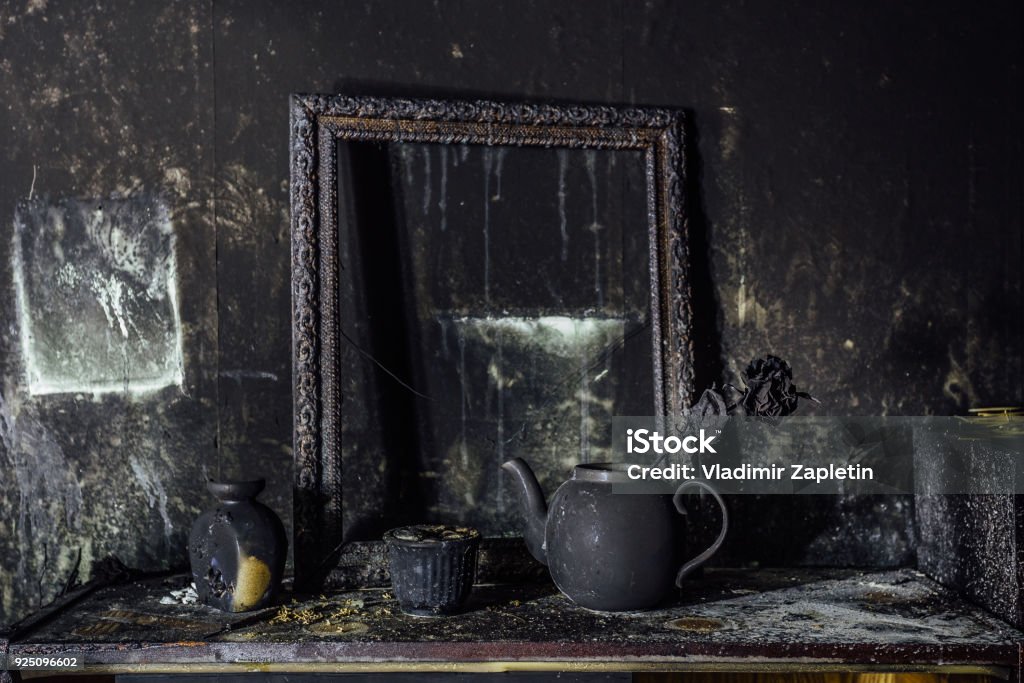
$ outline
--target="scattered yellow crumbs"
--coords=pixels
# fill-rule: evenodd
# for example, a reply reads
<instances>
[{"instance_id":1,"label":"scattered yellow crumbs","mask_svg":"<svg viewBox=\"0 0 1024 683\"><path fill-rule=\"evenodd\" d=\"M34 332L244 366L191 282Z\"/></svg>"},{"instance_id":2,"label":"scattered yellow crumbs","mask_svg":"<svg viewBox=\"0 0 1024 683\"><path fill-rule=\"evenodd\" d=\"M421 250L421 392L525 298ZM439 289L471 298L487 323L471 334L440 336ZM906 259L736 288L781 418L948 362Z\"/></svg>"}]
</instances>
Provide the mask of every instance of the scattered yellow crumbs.
<instances>
[{"instance_id":1,"label":"scattered yellow crumbs","mask_svg":"<svg viewBox=\"0 0 1024 683\"><path fill-rule=\"evenodd\" d=\"M323 616L311 608L301 609L297 609L283 605L279 610L277 614L269 620L268 624L295 623L300 623L306 625L319 621Z\"/></svg>"},{"instance_id":2,"label":"scattered yellow crumbs","mask_svg":"<svg viewBox=\"0 0 1024 683\"><path fill-rule=\"evenodd\" d=\"M322 602L301 608L286 606L281 607L276 615L269 620L268 624L286 624L293 623L308 625L327 620L327 621L340 619L358 614L364 605L363 601L348 599L340 603L329 602L325 598ZM293 605L298 604L293 600Z\"/></svg>"}]
</instances>

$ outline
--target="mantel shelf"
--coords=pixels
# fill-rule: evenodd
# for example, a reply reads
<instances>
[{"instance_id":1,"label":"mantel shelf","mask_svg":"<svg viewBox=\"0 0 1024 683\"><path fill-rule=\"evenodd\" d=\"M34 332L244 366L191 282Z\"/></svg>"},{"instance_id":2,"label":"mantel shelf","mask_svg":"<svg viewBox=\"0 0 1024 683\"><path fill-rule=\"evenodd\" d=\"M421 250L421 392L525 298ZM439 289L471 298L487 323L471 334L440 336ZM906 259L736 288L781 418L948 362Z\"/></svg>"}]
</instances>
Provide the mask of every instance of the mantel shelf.
<instances>
[{"instance_id":1,"label":"mantel shelf","mask_svg":"<svg viewBox=\"0 0 1024 683\"><path fill-rule=\"evenodd\" d=\"M81 653L89 670L107 673L240 670L333 671L576 669L607 670L904 670L990 673L1004 676L1018 667L1023 634L915 571L763 570L707 570L702 578L690 581L682 599L663 609L633 614L596 613L574 606L549 585L477 586L467 613L451 618L427 619L403 615L387 590L371 589L334 593L248 614L225 614L203 606L165 605L159 601L186 578L152 579L102 588L11 635L9 656Z\"/></svg>"}]
</instances>

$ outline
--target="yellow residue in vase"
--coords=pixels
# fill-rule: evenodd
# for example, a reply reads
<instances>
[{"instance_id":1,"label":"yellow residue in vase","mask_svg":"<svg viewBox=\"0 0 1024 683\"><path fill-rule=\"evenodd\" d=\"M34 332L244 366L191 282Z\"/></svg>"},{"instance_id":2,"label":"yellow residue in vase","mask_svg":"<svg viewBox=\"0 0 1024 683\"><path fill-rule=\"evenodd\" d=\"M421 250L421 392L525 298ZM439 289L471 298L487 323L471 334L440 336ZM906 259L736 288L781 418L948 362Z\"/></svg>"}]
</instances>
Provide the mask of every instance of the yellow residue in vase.
<instances>
[{"instance_id":1,"label":"yellow residue in vase","mask_svg":"<svg viewBox=\"0 0 1024 683\"><path fill-rule=\"evenodd\" d=\"M234 592L233 611L246 611L258 603L270 586L271 576L270 570L266 563L255 557L250 556L242 558L240 562L237 581Z\"/></svg>"}]
</instances>

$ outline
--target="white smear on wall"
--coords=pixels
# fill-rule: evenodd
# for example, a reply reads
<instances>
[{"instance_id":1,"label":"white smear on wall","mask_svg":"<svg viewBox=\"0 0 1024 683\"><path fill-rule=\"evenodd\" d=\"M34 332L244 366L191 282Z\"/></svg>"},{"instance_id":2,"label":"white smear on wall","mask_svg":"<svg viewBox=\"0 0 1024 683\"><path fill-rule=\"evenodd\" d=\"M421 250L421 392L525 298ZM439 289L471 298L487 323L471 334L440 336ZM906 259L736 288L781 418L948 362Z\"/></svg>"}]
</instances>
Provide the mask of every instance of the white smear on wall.
<instances>
[{"instance_id":1,"label":"white smear on wall","mask_svg":"<svg viewBox=\"0 0 1024 683\"><path fill-rule=\"evenodd\" d=\"M429 146L423 146L422 151L424 166L424 191L422 201L422 213L426 216L429 212L431 203L432 185L431 173L432 167L430 154L431 150Z\"/></svg>"},{"instance_id":2,"label":"white smear on wall","mask_svg":"<svg viewBox=\"0 0 1024 683\"><path fill-rule=\"evenodd\" d=\"M441 146L440 151L440 169L441 173L440 180L439 198L437 204L440 214L440 229L442 232L446 231L447 225L447 188L448 166L448 146ZM457 166L457 157L455 157L456 161Z\"/></svg>"},{"instance_id":3,"label":"white smear on wall","mask_svg":"<svg viewBox=\"0 0 1024 683\"><path fill-rule=\"evenodd\" d=\"M515 335L518 346L530 346L539 348L550 354L565 358L590 358L593 354L622 338L629 323L628 319L615 317L606 318L592 317L542 316L533 317L515 316L473 317L453 317L454 324L459 331L470 330L477 336L487 339L494 343L499 335L503 337Z\"/></svg>"},{"instance_id":4,"label":"white smear on wall","mask_svg":"<svg viewBox=\"0 0 1024 683\"><path fill-rule=\"evenodd\" d=\"M467 388L466 359L466 339L464 329L459 327L457 333L459 352L460 405L461 413L460 454L461 463L464 468L468 466L469 460L467 442L467 406L469 399Z\"/></svg>"},{"instance_id":5,"label":"white smear on wall","mask_svg":"<svg viewBox=\"0 0 1024 683\"><path fill-rule=\"evenodd\" d=\"M129 336L128 325L127 321L129 316L126 309L125 302L127 294L122 281L113 275L106 278L98 275L90 284L102 309L111 327L117 327L126 341Z\"/></svg>"},{"instance_id":6,"label":"white smear on wall","mask_svg":"<svg viewBox=\"0 0 1024 683\"><path fill-rule=\"evenodd\" d=\"M168 497L159 474L154 469L151 460L142 460L133 454L130 458L130 466L135 477L141 486L146 496L148 505L152 508L157 507L164 523L164 532L166 540L170 545L173 525L168 512Z\"/></svg>"},{"instance_id":7,"label":"white smear on wall","mask_svg":"<svg viewBox=\"0 0 1024 683\"><path fill-rule=\"evenodd\" d=\"M99 248L99 252L106 260L110 261L116 270L139 280L147 281L158 274L151 273L146 253L146 236L143 231L133 230L134 226L113 219L109 210L104 212L101 205L93 209L86 219L86 233L93 244Z\"/></svg>"},{"instance_id":8,"label":"white smear on wall","mask_svg":"<svg viewBox=\"0 0 1024 683\"><path fill-rule=\"evenodd\" d=\"M580 386L578 396L580 408L580 453L582 462L586 463L590 462L590 430L589 397L590 393L589 388L589 366L588 359L581 355L580 358Z\"/></svg>"},{"instance_id":9,"label":"white smear on wall","mask_svg":"<svg viewBox=\"0 0 1024 683\"><path fill-rule=\"evenodd\" d=\"M508 152L508 147L497 147L494 159L494 166L493 170L496 181L496 193L491 197L491 201L500 201L502 198L502 182L504 161Z\"/></svg>"},{"instance_id":10,"label":"white smear on wall","mask_svg":"<svg viewBox=\"0 0 1024 683\"><path fill-rule=\"evenodd\" d=\"M183 381L183 343L179 305L174 236L167 208L157 199L138 197L126 199L88 200L33 201L20 206L16 215L11 257L23 362L30 394L81 393L98 394L116 392L143 394L169 386L180 386Z\"/></svg>"},{"instance_id":11,"label":"white smear on wall","mask_svg":"<svg viewBox=\"0 0 1024 683\"><path fill-rule=\"evenodd\" d=\"M467 448L480 448L479 433L474 441L473 432L484 421L494 430L484 436L489 448L493 443L495 467L531 441L533 432L526 426L555 416L569 428L578 430L579 450L573 448L570 460L589 461L608 452L602 434L613 412L615 403L612 355L608 352L642 322L626 317L574 317L555 315L535 316L460 316L440 318L455 327L460 353L456 370L461 392L461 434L457 443L462 452L464 468ZM467 396L467 358L486 361L487 392L485 396ZM500 509L504 502L499 491L494 504ZM552 453L552 462L562 457Z\"/></svg>"},{"instance_id":12,"label":"white smear on wall","mask_svg":"<svg viewBox=\"0 0 1024 683\"><path fill-rule=\"evenodd\" d=\"M398 150L402 161L405 181L405 187L413 187L413 182L414 172L413 165L414 161L413 157L414 147L406 145L399 145Z\"/></svg>"},{"instance_id":13,"label":"white smear on wall","mask_svg":"<svg viewBox=\"0 0 1024 683\"><path fill-rule=\"evenodd\" d=\"M594 237L594 289L597 307L601 309L604 305L604 297L601 273L601 255L600 232L603 228L598 219L598 186L596 168L596 152L592 148L584 151L585 165L591 188L592 220L589 229Z\"/></svg>"},{"instance_id":14,"label":"white smear on wall","mask_svg":"<svg viewBox=\"0 0 1024 683\"><path fill-rule=\"evenodd\" d=\"M566 182L566 178L568 163L568 149L561 148L556 151L558 162L558 188L557 193L561 238L562 242L561 247L561 259L563 262L568 260L569 238L567 227L566 202L567 195Z\"/></svg>"},{"instance_id":15,"label":"white smear on wall","mask_svg":"<svg viewBox=\"0 0 1024 683\"><path fill-rule=\"evenodd\" d=\"M450 359L450 352L448 338L448 326L446 321L442 319L437 319L436 321L439 326L439 341L440 339L442 357L445 361Z\"/></svg>"},{"instance_id":16,"label":"white smear on wall","mask_svg":"<svg viewBox=\"0 0 1024 683\"><path fill-rule=\"evenodd\" d=\"M503 341L504 337L502 328L498 328L495 342L496 352L492 358L489 378L494 384L497 394L496 444L495 453L494 470L498 472L505 460L505 388L506 382L504 377ZM503 511L504 507L503 495L504 487L499 486L496 506L499 512Z\"/></svg>"},{"instance_id":17,"label":"white smear on wall","mask_svg":"<svg viewBox=\"0 0 1024 683\"><path fill-rule=\"evenodd\" d=\"M484 297L486 302L490 302L490 271L491 265L490 242L490 226L491 204L502 200L502 177L504 160L509 149L505 147L492 148L488 147L483 147L484 194L485 198L484 207L484 223L483 227L484 247ZM495 189L494 193L491 192L492 185L491 180L492 174L495 179L494 185Z\"/></svg>"},{"instance_id":18,"label":"white smear on wall","mask_svg":"<svg viewBox=\"0 0 1024 683\"><path fill-rule=\"evenodd\" d=\"M241 384L243 380L259 380L278 381L280 377L275 373L266 371L254 370L238 369L236 370L223 370L218 373L220 377L230 378Z\"/></svg>"},{"instance_id":19,"label":"white smear on wall","mask_svg":"<svg viewBox=\"0 0 1024 683\"><path fill-rule=\"evenodd\" d=\"M768 310L761 304L756 299L754 286L746 283L745 276L741 275L740 282L737 292L737 317L739 326L751 323L759 330L766 329Z\"/></svg>"},{"instance_id":20,"label":"white smear on wall","mask_svg":"<svg viewBox=\"0 0 1024 683\"><path fill-rule=\"evenodd\" d=\"M493 152L490 147L485 147L483 151L484 191L484 213L483 230L484 252L484 301L490 303L490 215L491 193L491 171Z\"/></svg>"}]
</instances>

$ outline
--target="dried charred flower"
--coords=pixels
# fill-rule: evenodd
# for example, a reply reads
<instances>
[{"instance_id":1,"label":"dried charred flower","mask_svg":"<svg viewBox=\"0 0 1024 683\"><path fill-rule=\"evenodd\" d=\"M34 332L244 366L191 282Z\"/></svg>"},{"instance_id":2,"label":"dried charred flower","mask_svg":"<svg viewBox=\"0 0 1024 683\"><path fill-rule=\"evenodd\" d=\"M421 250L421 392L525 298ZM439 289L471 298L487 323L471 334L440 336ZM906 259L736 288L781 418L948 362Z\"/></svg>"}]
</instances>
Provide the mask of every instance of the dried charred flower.
<instances>
[{"instance_id":1,"label":"dried charred flower","mask_svg":"<svg viewBox=\"0 0 1024 683\"><path fill-rule=\"evenodd\" d=\"M780 417L792 414L797 408L799 398L816 401L810 394L798 390L792 381L792 370L787 361L769 354L765 359L754 359L746 369L744 381L745 387L730 410L730 414L772 417Z\"/></svg>"},{"instance_id":2,"label":"dried charred flower","mask_svg":"<svg viewBox=\"0 0 1024 683\"><path fill-rule=\"evenodd\" d=\"M699 401L690 408L687 418L691 425L706 425L718 418L728 416L783 417L792 414L797 409L799 398L819 402L809 394L798 390L792 381L792 370L787 361L769 354L766 358L753 360L746 369L743 390L731 385L725 385L720 392L714 385L703 392Z\"/></svg>"}]
</instances>

